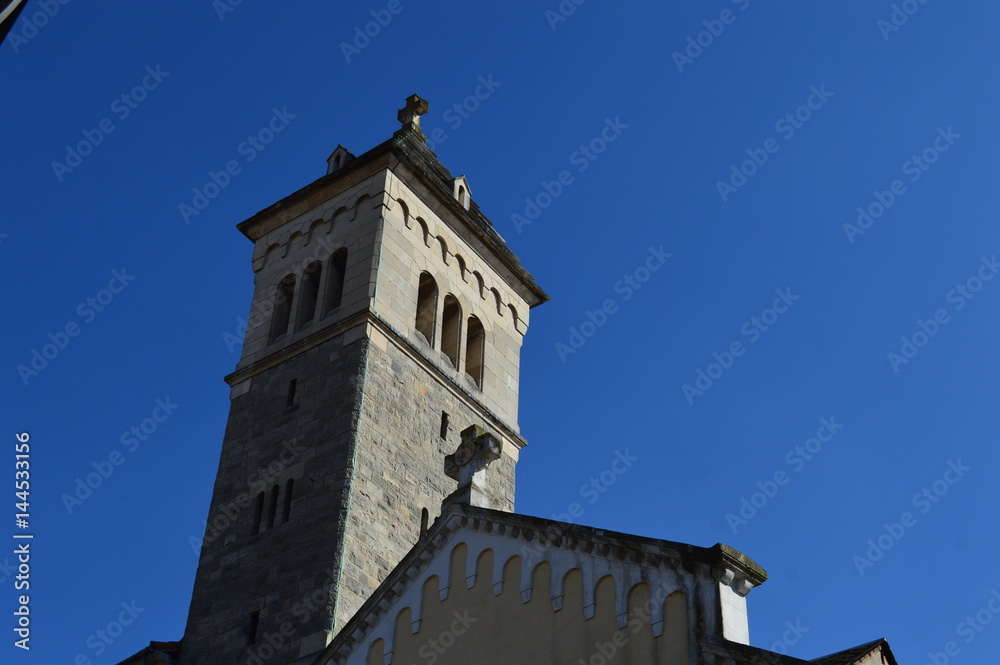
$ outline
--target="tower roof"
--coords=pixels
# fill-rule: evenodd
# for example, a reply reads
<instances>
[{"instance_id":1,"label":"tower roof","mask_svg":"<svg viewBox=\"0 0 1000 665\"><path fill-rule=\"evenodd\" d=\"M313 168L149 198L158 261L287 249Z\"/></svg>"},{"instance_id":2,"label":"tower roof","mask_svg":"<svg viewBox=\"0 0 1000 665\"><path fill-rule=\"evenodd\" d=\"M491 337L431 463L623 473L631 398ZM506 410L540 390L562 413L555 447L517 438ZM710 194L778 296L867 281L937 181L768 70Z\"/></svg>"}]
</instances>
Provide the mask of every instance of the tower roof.
<instances>
[{"instance_id":1,"label":"tower roof","mask_svg":"<svg viewBox=\"0 0 1000 665\"><path fill-rule=\"evenodd\" d=\"M881 662L890 665L896 665L896 661L885 638L880 639L849 649L845 650L820 658L815 659L811 662L817 665L856 665L866 663L873 654L881 656ZM879 662L877 659L869 662Z\"/></svg>"}]
</instances>

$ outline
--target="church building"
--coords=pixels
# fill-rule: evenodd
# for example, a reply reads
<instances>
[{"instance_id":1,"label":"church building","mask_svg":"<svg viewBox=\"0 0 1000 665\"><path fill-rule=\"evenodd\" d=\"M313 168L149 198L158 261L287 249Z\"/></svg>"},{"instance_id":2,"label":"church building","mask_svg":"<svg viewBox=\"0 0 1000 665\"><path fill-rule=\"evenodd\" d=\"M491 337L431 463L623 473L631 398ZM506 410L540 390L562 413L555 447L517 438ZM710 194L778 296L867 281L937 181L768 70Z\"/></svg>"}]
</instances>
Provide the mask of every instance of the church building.
<instances>
[{"instance_id":1,"label":"church building","mask_svg":"<svg viewBox=\"0 0 1000 665\"><path fill-rule=\"evenodd\" d=\"M325 175L237 225L253 245L254 295L240 361L226 380L231 388L231 405L184 637L178 642L154 642L120 665L448 665L456 664L608 665L735 665L740 664L897 665L884 639L808 662L750 646L746 596L767 574L747 556L721 543L707 548L514 514L515 465L525 443L518 426L520 348L534 308L549 299L476 205L466 176L453 176L429 149L419 123L429 103L413 94L398 115L401 126L390 139L358 156L339 145L328 159Z\"/></svg>"}]
</instances>

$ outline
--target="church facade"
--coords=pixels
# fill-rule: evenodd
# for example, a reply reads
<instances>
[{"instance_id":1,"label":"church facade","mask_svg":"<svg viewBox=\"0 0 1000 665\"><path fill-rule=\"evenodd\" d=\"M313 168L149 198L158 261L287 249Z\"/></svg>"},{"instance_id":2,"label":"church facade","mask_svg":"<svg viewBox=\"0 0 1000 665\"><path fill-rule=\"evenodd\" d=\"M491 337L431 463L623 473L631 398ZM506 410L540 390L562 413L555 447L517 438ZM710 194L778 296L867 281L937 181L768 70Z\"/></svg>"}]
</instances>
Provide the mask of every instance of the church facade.
<instances>
[{"instance_id":1,"label":"church facade","mask_svg":"<svg viewBox=\"0 0 1000 665\"><path fill-rule=\"evenodd\" d=\"M207 524L234 512L233 525L203 539L185 634L180 642L156 642L123 663L130 665L287 665L505 663L573 664L638 663L673 665L807 662L750 647L745 596L767 576L755 562L723 544L702 548L514 514L514 467L525 442L517 426L520 350L531 310L549 299L475 204L467 178L450 174L426 145L419 123L428 103L414 94L397 116L402 125L390 139L357 157L340 145L329 158L325 175L237 226L253 244L254 296L241 358L230 376L231 405ZM823 665L896 665L887 644L881 640L813 662ZM237 512L230 508L241 496L247 505Z\"/></svg>"}]
</instances>

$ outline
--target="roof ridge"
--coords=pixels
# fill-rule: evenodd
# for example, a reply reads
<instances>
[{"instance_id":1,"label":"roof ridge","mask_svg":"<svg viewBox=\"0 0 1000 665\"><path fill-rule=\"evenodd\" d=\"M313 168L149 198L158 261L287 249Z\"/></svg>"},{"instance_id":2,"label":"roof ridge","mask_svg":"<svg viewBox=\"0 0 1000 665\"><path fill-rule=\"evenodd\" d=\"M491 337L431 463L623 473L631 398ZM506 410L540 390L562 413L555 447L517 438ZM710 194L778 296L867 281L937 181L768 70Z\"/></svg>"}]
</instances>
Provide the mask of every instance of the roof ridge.
<instances>
[{"instance_id":1,"label":"roof ridge","mask_svg":"<svg viewBox=\"0 0 1000 665\"><path fill-rule=\"evenodd\" d=\"M896 661L889 647L887 640L883 637L866 643L814 659L810 662L820 665L853 665L875 651L884 648L884 653L887 657L888 665L897 665Z\"/></svg>"}]
</instances>

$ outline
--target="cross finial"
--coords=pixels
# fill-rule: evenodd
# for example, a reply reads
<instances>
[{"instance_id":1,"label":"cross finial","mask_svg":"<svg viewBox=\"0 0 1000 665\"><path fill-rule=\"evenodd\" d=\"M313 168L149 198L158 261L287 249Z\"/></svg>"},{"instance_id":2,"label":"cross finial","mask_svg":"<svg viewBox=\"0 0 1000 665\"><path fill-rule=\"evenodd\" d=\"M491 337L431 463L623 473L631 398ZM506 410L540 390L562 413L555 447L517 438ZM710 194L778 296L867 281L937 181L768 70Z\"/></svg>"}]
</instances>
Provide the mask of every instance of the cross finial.
<instances>
[{"instance_id":1,"label":"cross finial","mask_svg":"<svg viewBox=\"0 0 1000 665\"><path fill-rule=\"evenodd\" d=\"M427 113L429 109L429 104L426 100L415 94L411 94L406 100L406 106L398 111L397 118L402 124L401 131L408 132L420 133L420 116Z\"/></svg>"},{"instance_id":2,"label":"cross finial","mask_svg":"<svg viewBox=\"0 0 1000 665\"><path fill-rule=\"evenodd\" d=\"M492 435L479 426L472 425L461 432L461 443L455 453L445 457L445 471L448 476L458 481L458 490L448 499L471 505L501 509L498 502L490 496L485 480L485 471L489 464L500 458L501 448L499 441Z\"/></svg>"}]
</instances>

